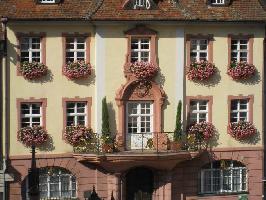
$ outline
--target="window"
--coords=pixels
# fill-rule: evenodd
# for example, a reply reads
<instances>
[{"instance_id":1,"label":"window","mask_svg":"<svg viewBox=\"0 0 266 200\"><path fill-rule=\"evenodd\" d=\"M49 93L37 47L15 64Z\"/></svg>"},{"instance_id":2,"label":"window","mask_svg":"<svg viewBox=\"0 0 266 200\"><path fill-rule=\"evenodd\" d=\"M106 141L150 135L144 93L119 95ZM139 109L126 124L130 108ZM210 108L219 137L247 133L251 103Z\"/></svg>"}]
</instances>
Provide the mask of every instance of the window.
<instances>
[{"instance_id":1,"label":"window","mask_svg":"<svg viewBox=\"0 0 266 200\"><path fill-rule=\"evenodd\" d=\"M67 37L66 40L66 62L70 61L71 62L79 60L83 60L86 61L86 41L85 43L86 38L84 37Z\"/></svg>"},{"instance_id":2,"label":"window","mask_svg":"<svg viewBox=\"0 0 266 200\"><path fill-rule=\"evenodd\" d=\"M220 161L215 161L209 164L208 164L201 169L201 193L208 194L226 193L239 192L243 192L247 191L247 168L239 162L230 160L224 160Z\"/></svg>"},{"instance_id":3,"label":"window","mask_svg":"<svg viewBox=\"0 0 266 200\"><path fill-rule=\"evenodd\" d=\"M83 125L87 127L90 127L91 125L91 109L92 99L91 97L87 97L83 98L75 97L77 98L64 98L62 99L63 113L63 127L74 125L75 126L79 125Z\"/></svg>"},{"instance_id":4,"label":"window","mask_svg":"<svg viewBox=\"0 0 266 200\"><path fill-rule=\"evenodd\" d=\"M198 62L202 60L206 61L207 59L208 61L208 40L206 39L191 39L190 48L190 60L196 62L194 61Z\"/></svg>"},{"instance_id":5,"label":"window","mask_svg":"<svg viewBox=\"0 0 266 200\"><path fill-rule=\"evenodd\" d=\"M33 127L34 125L38 125L42 126L42 104L40 103L21 103L21 109L20 107L21 113L21 127Z\"/></svg>"},{"instance_id":6,"label":"window","mask_svg":"<svg viewBox=\"0 0 266 200\"><path fill-rule=\"evenodd\" d=\"M152 123L153 125L153 106L152 102L128 102L127 105L127 127L128 133L132 134L137 133L151 133L153 130Z\"/></svg>"},{"instance_id":7,"label":"window","mask_svg":"<svg viewBox=\"0 0 266 200\"><path fill-rule=\"evenodd\" d=\"M211 0L211 4L214 5L221 5L225 4L224 0Z\"/></svg>"},{"instance_id":8,"label":"window","mask_svg":"<svg viewBox=\"0 0 266 200\"><path fill-rule=\"evenodd\" d=\"M86 102L67 102L66 105L67 113L67 126L74 125L87 125L87 109Z\"/></svg>"},{"instance_id":9,"label":"window","mask_svg":"<svg viewBox=\"0 0 266 200\"><path fill-rule=\"evenodd\" d=\"M231 101L231 107L230 118L230 122L248 121L249 121L248 116L249 116L248 105L248 99L235 99Z\"/></svg>"},{"instance_id":10,"label":"window","mask_svg":"<svg viewBox=\"0 0 266 200\"><path fill-rule=\"evenodd\" d=\"M132 38L131 41L131 62L142 61L150 62L150 39L148 38Z\"/></svg>"},{"instance_id":11,"label":"window","mask_svg":"<svg viewBox=\"0 0 266 200\"><path fill-rule=\"evenodd\" d=\"M190 123L198 123L204 121L208 121L208 100L191 100L190 103Z\"/></svg>"},{"instance_id":12,"label":"window","mask_svg":"<svg viewBox=\"0 0 266 200\"><path fill-rule=\"evenodd\" d=\"M55 0L40 0L40 3L55 3Z\"/></svg>"},{"instance_id":13,"label":"window","mask_svg":"<svg viewBox=\"0 0 266 200\"><path fill-rule=\"evenodd\" d=\"M150 1L148 0L135 0L135 2L134 9L141 8L150 9L151 5Z\"/></svg>"},{"instance_id":14,"label":"window","mask_svg":"<svg viewBox=\"0 0 266 200\"><path fill-rule=\"evenodd\" d=\"M248 62L248 39L232 39L231 42L231 61L235 62L239 62L243 61Z\"/></svg>"},{"instance_id":15,"label":"window","mask_svg":"<svg viewBox=\"0 0 266 200\"><path fill-rule=\"evenodd\" d=\"M55 199L63 198L76 198L77 194L77 185L75 176L74 176L69 172L68 171L61 168L54 167L52 168L41 168L40 170L39 181L40 199L48 199L46 198L52 199L57 198Z\"/></svg>"},{"instance_id":16,"label":"window","mask_svg":"<svg viewBox=\"0 0 266 200\"><path fill-rule=\"evenodd\" d=\"M188 34L186 36L186 62L188 66L192 63L190 62L198 62L203 60L204 61L213 62L213 35L211 34L206 35L198 34L194 35Z\"/></svg>"},{"instance_id":17,"label":"window","mask_svg":"<svg viewBox=\"0 0 266 200\"><path fill-rule=\"evenodd\" d=\"M22 62L26 61L31 62L35 61L36 62L42 62L41 51L41 38L39 37L22 37L20 41L20 47L21 45L20 54L20 61Z\"/></svg>"}]
</instances>

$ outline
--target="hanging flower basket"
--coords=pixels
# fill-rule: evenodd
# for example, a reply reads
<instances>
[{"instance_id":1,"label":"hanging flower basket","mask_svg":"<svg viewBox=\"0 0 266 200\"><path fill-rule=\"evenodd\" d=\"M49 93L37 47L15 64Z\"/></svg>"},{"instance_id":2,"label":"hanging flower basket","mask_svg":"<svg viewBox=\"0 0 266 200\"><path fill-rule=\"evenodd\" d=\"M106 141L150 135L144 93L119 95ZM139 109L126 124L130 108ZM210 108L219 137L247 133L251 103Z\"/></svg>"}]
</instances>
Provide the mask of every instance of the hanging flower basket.
<instances>
[{"instance_id":1,"label":"hanging flower basket","mask_svg":"<svg viewBox=\"0 0 266 200\"><path fill-rule=\"evenodd\" d=\"M192 62L188 68L187 66L187 76L189 80L196 81L200 80L201 81L209 79L216 71L216 68L214 64L207 61L202 61L198 62Z\"/></svg>"},{"instance_id":2,"label":"hanging flower basket","mask_svg":"<svg viewBox=\"0 0 266 200\"><path fill-rule=\"evenodd\" d=\"M187 134L190 135L194 135L196 138L197 139L201 141L203 140L205 141L209 141L215 134L215 128L213 124L209 122L204 121L202 122L196 123L189 127Z\"/></svg>"},{"instance_id":3,"label":"hanging flower basket","mask_svg":"<svg viewBox=\"0 0 266 200\"><path fill-rule=\"evenodd\" d=\"M140 62L135 62L131 64L130 69L130 70L134 75L137 79L150 79L154 77L155 77L159 70L154 64L149 62L139 61Z\"/></svg>"},{"instance_id":4,"label":"hanging flower basket","mask_svg":"<svg viewBox=\"0 0 266 200\"><path fill-rule=\"evenodd\" d=\"M75 147L76 146L81 146L85 144L85 143L90 141L94 138L94 134L92 129L90 128L88 128L82 125L79 125L75 126L69 126L65 127L64 136L64 137L68 143Z\"/></svg>"},{"instance_id":5,"label":"hanging flower basket","mask_svg":"<svg viewBox=\"0 0 266 200\"><path fill-rule=\"evenodd\" d=\"M42 63L36 62L30 62L24 61L26 62L22 62L19 68L20 73L22 74L25 79L34 80L32 79L37 79L41 77L46 75L48 71L48 67Z\"/></svg>"},{"instance_id":6,"label":"hanging flower basket","mask_svg":"<svg viewBox=\"0 0 266 200\"><path fill-rule=\"evenodd\" d=\"M39 146L46 142L48 140L48 136L47 131L42 128L44 127L38 126L34 126L32 127L24 127L20 129L17 133L17 137L18 141L22 142L24 145L29 146L36 145L34 146Z\"/></svg>"},{"instance_id":7,"label":"hanging flower basket","mask_svg":"<svg viewBox=\"0 0 266 200\"><path fill-rule=\"evenodd\" d=\"M255 127L251 122L240 121L236 123L230 123L228 127L228 133L234 138L238 140L244 140L249 138L253 136L257 133L257 131Z\"/></svg>"},{"instance_id":8,"label":"hanging flower basket","mask_svg":"<svg viewBox=\"0 0 266 200\"><path fill-rule=\"evenodd\" d=\"M234 80L238 80L245 79L249 78L255 74L256 70L255 66L246 62L232 62L228 68L227 70L227 74L233 78Z\"/></svg>"},{"instance_id":9,"label":"hanging flower basket","mask_svg":"<svg viewBox=\"0 0 266 200\"><path fill-rule=\"evenodd\" d=\"M90 63L85 63L85 61L81 60L74 62L68 62L63 68L63 73L68 79L72 80L81 78L85 78L91 75L92 69Z\"/></svg>"}]
</instances>

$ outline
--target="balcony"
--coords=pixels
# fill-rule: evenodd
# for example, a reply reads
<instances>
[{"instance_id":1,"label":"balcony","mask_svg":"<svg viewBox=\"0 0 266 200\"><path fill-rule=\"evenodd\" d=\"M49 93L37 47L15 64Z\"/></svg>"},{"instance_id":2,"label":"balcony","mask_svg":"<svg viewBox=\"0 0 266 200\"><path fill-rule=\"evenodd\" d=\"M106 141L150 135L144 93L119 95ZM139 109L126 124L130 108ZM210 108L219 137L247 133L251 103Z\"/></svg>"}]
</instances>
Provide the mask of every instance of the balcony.
<instances>
[{"instance_id":1,"label":"balcony","mask_svg":"<svg viewBox=\"0 0 266 200\"><path fill-rule=\"evenodd\" d=\"M198 155L200 151L207 147L200 141L188 141L186 136L177 143L172 142L174 132L154 132L152 133L135 133L125 139L117 138L112 138L108 143L104 143L101 137L97 133L95 138L84 147L74 147L74 157L79 161L84 163L89 162L115 172L125 170L129 167L140 166L149 166L156 169L169 170L175 167L180 162L192 159Z\"/></svg>"}]
</instances>

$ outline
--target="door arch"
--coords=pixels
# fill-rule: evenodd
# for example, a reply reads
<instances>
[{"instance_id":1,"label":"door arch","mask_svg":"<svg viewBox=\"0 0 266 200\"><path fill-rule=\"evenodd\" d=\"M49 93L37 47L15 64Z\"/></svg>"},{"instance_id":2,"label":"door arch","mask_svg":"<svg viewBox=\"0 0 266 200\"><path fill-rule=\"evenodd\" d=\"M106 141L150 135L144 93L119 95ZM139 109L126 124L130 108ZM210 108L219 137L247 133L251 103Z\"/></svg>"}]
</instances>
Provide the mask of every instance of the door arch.
<instances>
[{"instance_id":1,"label":"door arch","mask_svg":"<svg viewBox=\"0 0 266 200\"><path fill-rule=\"evenodd\" d=\"M154 181L154 176L152 170L143 167L139 167L131 170L126 174L126 200L152 200L153 189Z\"/></svg>"}]
</instances>

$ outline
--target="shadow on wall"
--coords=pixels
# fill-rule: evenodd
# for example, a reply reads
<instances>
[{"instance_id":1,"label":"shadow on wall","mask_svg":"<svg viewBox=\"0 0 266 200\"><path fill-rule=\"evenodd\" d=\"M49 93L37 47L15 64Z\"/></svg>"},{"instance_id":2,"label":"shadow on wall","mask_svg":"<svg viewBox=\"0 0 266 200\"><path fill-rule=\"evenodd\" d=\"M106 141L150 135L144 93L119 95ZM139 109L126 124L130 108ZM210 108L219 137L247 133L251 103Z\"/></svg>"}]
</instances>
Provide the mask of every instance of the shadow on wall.
<instances>
[{"instance_id":1,"label":"shadow on wall","mask_svg":"<svg viewBox=\"0 0 266 200\"><path fill-rule=\"evenodd\" d=\"M235 81L245 85L253 85L257 84L261 82L261 77L260 72L259 72L256 70L255 74L251 77L247 79L237 80Z\"/></svg>"},{"instance_id":2,"label":"shadow on wall","mask_svg":"<svg viewBox=\"0 0 266 200\"><path fill-rule=\"evenodd\" d=\"M94 85L95 84L95 80L96 74L95 76L95 71L93 68L90 76L89 74L89 76L85 78L83 78L77 79L72 81L77 84L82 85L88 86L92 84Z\"/></svg>"}]
</instances>

